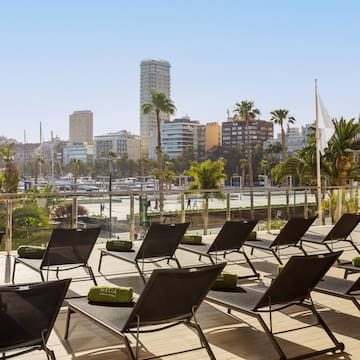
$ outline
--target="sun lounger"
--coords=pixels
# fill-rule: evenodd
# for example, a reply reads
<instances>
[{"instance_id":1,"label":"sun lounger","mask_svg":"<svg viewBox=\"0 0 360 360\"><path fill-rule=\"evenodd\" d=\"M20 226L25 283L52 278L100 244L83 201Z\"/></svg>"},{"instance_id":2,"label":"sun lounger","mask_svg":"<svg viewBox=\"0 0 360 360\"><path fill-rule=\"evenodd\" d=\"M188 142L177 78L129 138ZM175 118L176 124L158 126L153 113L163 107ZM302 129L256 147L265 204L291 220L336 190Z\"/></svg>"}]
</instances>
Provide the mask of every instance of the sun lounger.
<instances>
[{"instance_id":1,"label":"sun lounger","mask_svg":"<svg viewBox=\"0 0 360 360\"><path fill-rule=\"evenodd\" d=\"M346 262L342 261L341 263L336 266L345 270L344 275L344 279L347 279L348 275L358 273L360 273L360 266L356 266L351 263L353 262Z\"/></svg>"},{"instance_id":2,"label":"sun lounger","mask_svg":"<svg viewBox=\"0 0 360 360\"><path fill-rule=\"evenodd\" d=\"M68 302L68 315L66 324L65 339L68 339L71 314L75 312L80 314L117 336L123 339L131 359L138 359L140 348L139 333L162 330L180 324L184 324L189 327L195 329L200 340L200 347L176 352L173 354L205 348L211 360L216 359L194 315L213 283L224 267L225 263L209 266L185 269L154 269L143 291L136 302L120 306L111 306L90 304L86 299L76 299ZM132 349L128 335L133 334L136 340L135 350ZM155 357L161 358L166 355L159 355Z\"/></svg>"},{"instance_id":3,"label":"sun lounger","mask_svg":"<svg viewBox=\"0 0 360 360\"><path fill-rule=\"evenodd\" d=\"M44 350L48 359L55 360L54 352L47 347L47 343L55 321L70 283L71 279L64 280L27 284L4 286L0 286L0 349L1 359L7 359L33 351L38 350Z\"/></svg>"},{"instance_id":4,"label":"sun lounger","mask_svg":"<svg viewBox=\"0 0 360 360\"><path fill-rule=\"evenodd\" d=\"M93 228L75 229L69 229L59 228L53 229L50 239L43 256L42 259L34 259L22 258L18 256L14 256L14 261L12 277L12 282L14 283L15 277L16 265L19 263L24 265L40 273L42 281L45 281L43 272L47 271L47 280L50 271L55 271L57 279L58 277L59 271L71 270L78 267L82 267L87 270L95 286L97 283L91 267L88 263L88 260L94 247L100 231L101 227L91 227Z\"/></svg>"},{"instance_id":5,"label":"sun lounger","mask_svg":"<svg viewBox=\"0 0 360 360\"><path fill-rule=\"evenodd\" d=\"M309 325L312 326L319 325L325 332L332 342L334 346L319 350L315 350L292 358L293 359L301 359L326 353L344 349L344 345L337 340L325 322L317 311L311 299L311 292L339 256L340 252L322 255L300 256L295 256L291 257L283 269L266 290L262 291L247 287L238 287L234 290L228 291L219 291L211 290L205 299L228 309L229 315L241 321L242 320L232 314L232 310L254 317L259 321L270 341L279 355L281 359L290 359L286 355L279 342L275 337L278 333L273 332L272 313L296 305L311 311L317 321L316 325ZM266 312L269 316L269 324L266 323L262 316ZM301 328L297 327L286 331L294 331Z\"/></svg>"},{"instance_id":6,"label":"sun lounger","mask_svg":"<svg viewBox=\"0 0 360 360\"><path fill-rule=\"evenodd\" d=\"M267 239L263 239L259 238L255 240L251 240L245 241L244 245L252 248L251 253L252 255L254 249L256 249L271 252L280 264L282 263L280 256L280 250L290 247L294 247L299 248L306 256L306 253L302 247L300 241L301 238L310 227L313 223L316 217L310 217L306 218L300 217L294 217L289 219L289 220L285 225L280 231L273 241Z\"/></svg>"},{"instance_id":7,"label":"sun lounger","mask_svg":"<svg viewBox=\"0 0 360 360\"><path fill-rule=\"evenodd\" d=\"M342 241L348 242L360 255L360 251L351 238L351 234L360 221L360 214L345 213L341 217L332 228L328 234L324 236L324 235L316 233L308 233L304 235L301 239L301 243L311 243L319 245L324 245L330 252L333 251L333 247L334 243Z\"/></svg>"},{"instance_id":8,"label":"sun lounger","mask_svg":"<svg viewBox=\"0 0 360 360\"><path fill-rule=\"evenodd\" d=\"M218 234L212 243L203 243L199 245L184 244L180 244L178 248L198 255L208 257L213 264L215 264L219 255L223 255L224 257L228 254L233 253L238 253L242 254L253 273L252 275L242 276L240 278L259 277L259 275L256 271L245 252L241 250L244 243L256 225L258 220L247 220L245 221L226 221Z\"/></svg>"},{"instance_id":9,"label":"sun lounger","mask_svg":"<svg viewBox=\"0 0 360 360\"><path fill-rule=\"evenodd\" d=\"M171 260L175 262L180 269L180 264L175 256L175 252L183 235L188 227L189 223L168 224L153 223L146 234L144 240L140 242L135 242L135 248L131 251L112 251L104 249L100 249L100 258L98 267L98 271L101 271L102 260L104 256L111 256L136 265L135 266L145 283L146 281L144 265L148 263L156 263L164 260L168 262Z\"/></svg>"},{"instance_id":10,"label":"sun lounger","mask_svg":"<svg viewBox=\"0 0 360 360\"><path fill-rule=\"evenodd\" d=\"M360 277L355 281L329 276L325 276L315 287L315 291L323 293L329 295L351 300L360 311Z\"/></svg>"}]
</instances>

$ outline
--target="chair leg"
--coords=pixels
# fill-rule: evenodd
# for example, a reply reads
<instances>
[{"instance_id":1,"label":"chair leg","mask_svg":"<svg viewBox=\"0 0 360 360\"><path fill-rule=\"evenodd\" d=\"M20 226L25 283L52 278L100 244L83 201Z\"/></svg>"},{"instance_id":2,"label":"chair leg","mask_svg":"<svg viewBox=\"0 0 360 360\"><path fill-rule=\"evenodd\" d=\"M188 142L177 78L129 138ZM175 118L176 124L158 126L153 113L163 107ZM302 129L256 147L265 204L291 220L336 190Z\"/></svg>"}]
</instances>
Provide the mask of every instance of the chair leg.
<instances>
[{"instance_id":1,"label":"chair leg","mask_svg":"<svg viewBox=\"0 0 360 360\"><path fill-rule=\"evenodd\" d=\"M277 352L280 356L280 359L287 359L286 355L281 348L279 344L276 340L274 335L268 327L264 320L262 319L261 315L257 314L256 317L263 328L266 334Z\"/></svg>"},{"instance_id":2,"label":"chair leg","mask_svg":"<svg viewBox=\"0 0 360 360\"><path fill-rule=\"evenodd\" d=\"M66 321L65 330L64 339L67 340L68 338L70 322L70 319L73 312L72 310L68 308L67 316Z\"/></svg>"},{"instance_id":3,"label":"chair leg","mask_svg":"<svg viewBox=\"0 0 360 360\"><path fill-rule=\"evenodd\" d=\"M354 304L358 309L359 311L360 309L360 304L354 296L352 299L352 301Z\"/></svg>"},{"instance_id":4,"label":"chair leg","mask_svg":"<svg viewBox=\"0 0 360 360\"><path fill-rule=\"evenodd\" d=\"M101 270L102 260L102 259L104 255L103 251L100 251L100 257L98 267L98 272L101 272L100 268Z\"/></svg>"},{"instance_id":5,"label":"chair leg","mask_svg":"<svg viewBox=\"0 0 360 360\"><path fill-rule=\"evenodd\" d=\"M330 351L341 350L341 351L344 350L344 344L338 341L335 336L322 318L315 308L311 299L311 302L310 309L317 320L319 324L327 334L332 341L336 348L326 349L326 352Z\"/></svg>"},{"instance_id":6,"label":"chair leg","mask_svg":"<svg viewBox=\"0 0 360 360\"><path fill-rule=\"evenodd\" d=\"M199 338L203 348L205 348L211 360L216 360L216 358L205 336L199 324L196 322L193 323L189 322L188 325L192 326L197 331L198 335Z\"/></svg>"},{"instance_id":7,"label":"chair leg","mask_svg":"<svg viewBox=\"0 0 360 360\"><path fill-rule=\"evenodd\" d=\"M135 356L130 344L130 343L126 335L124 335L124 339L125 345L131 360L137 360L137 357Z\"/></svg>"},{"instance_id":8,"label":"chair leg","mask_svg":"<svg viewBox=\"0 0 360 360\"><path fill-rule=\"evenodd\" d=\"M177 258L175 257L173 257L172 260L174 260L176 263L178 268L181 269L181 265Z\"/></svg>"},{"instance_id":9,"label":"chair leg","mask_svg":"<svg viewBox=\"0 0 360 360\"><path fill-rule=\"evenodd\" d=\"M17 261L15 257L14 261L12 275L12 281L13 285L15 283L14 278L15 280L15 273Z\"/></svg>"},{"instance_id":10,"label":"chair leg","mask_svg":"<svg viewBox=\"0 0 360 360\"><path fill-rule=\"evenodd\" d=\"M275 258L276 258L280 265L284 264L283 263L278 255L275 250L271 249L271 251Z\"/></svg>"},{"instance_id":11,"label":"chair leg","mask_svg":"<svg viewBox=\"0 0 360 360\"><path fill-rule=\"evenodd\" d=\"M45 346L44 350L46 354L48 360L56 360L55 354L54 351L50 350L49 348Z\"/></svg>"},{"instance_id":12,"label":"chair leg","mask_svg":"<svg viewBox=\"0 0 360 360\"><path fill-rule=\"evenodd\" d=\"M88 270L90 277L94 283L95 286L97 286L97 282L93 272L91 266L87 265L85 265L85 268Z\"/></svg>"},{"instance_id":13,"label":"chair leg","mask_svg":"<svg viewBox=\"0 0 360 360\"><path fill-rule=\"evenodd\" d=\"M360 250L359 249L354 243L351 239L347 239L349 240L345 240L348 241L350 243L357 252L359 254L360 254Z\"/></svg>"},{"instance_id":14,"label":"chair leg","mask_svg":"<svg viewBox=\"0 0 360 360\"><path fill-rule=\"evenodd\" d=\"M140 267L138 263L139 262L135 262L135 265L141 277L144 282L144 284L146 284L146 280L145 276Z\"/></svg>"},{"instance_id":15,"label":"chair leg","mask_svg":"<svg viewBox=\"0 0 360 360\"><path fill-rule=\"evenodd\" d=\"M242 253L247 263L251 269L254 274L254 276L259 277L260 275L256 270L248 257L244 251L240 251L238 252Z\"/></svg>"}]
</instances>

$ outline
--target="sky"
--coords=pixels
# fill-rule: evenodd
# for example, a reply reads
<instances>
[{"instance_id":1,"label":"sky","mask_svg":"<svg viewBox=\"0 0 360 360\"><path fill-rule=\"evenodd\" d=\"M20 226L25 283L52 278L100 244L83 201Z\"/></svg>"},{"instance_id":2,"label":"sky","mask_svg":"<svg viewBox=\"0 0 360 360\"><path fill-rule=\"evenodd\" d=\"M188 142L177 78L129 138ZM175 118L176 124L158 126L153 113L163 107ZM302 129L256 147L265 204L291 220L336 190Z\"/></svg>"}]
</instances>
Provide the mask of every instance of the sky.
<instances>
[{"instance_id":1,"label":"sky","mask_svg":"<svg viewBox=\"0 0 360 360\"><path fill-rule=\"evenodd\" d=\"M51 133L64 140L68 139L70 113L79 110L92 110L94 114L94 136L125 129L139 135L140 62L144 59L164 59L171 63L171 97L177 108L176 117L188 116L203 123L226 120L228 110L232 114L236 102L250 99L261 112L261 119L269 120L271 110L286 109L296 118L295 126L299 127L313 121L315 117L314 82L318 78L318 89L325 106L332 117L358 118L360 111L359 91L360 79L360 2L356 0L134 0L64 0L60 1L36 0L0 1L0 135L28 142L40 142L40 122L44 141L51 140Z\"/></svg>"}]
</instances>

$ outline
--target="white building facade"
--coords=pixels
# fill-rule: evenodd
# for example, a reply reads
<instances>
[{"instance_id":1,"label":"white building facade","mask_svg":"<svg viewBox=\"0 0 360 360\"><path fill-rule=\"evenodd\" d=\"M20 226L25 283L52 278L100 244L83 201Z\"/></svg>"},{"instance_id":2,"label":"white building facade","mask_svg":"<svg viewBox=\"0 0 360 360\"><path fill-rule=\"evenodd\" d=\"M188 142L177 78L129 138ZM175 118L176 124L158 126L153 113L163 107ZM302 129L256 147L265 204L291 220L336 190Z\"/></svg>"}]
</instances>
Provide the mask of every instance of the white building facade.
<instances>
[{"instance_id":1,"label":"white building facade","mask_svg":"<svg viewBox=\"0 0 360 360\"><path fill-rule=\"evenodd\" d=\"M102 158L107 157L109 151L113 151L119 156L127 154L128 159L136 160L140 160L140 137L132 134L125 130L120 131L97 136L94 137L94 159L98 160Z\"/></svg>"},{"instance_id":2,"label":"white building facade","mask_svg":"<svg viewBox=\"0 0 360 360\"><path fill-rule=\"evenodd\" d=\"M193 149L195 157L197 157L198 151L198 136L199 132L198 129L200 125L198 120L192 120L188 117L182 117L184 118L175 119L172 121L167 121L161 124L161 131L162 147L163 153L167 154L171 158L175 158L179 157L183 150L188 147L191 146Z\"/></svg>"},{"instance_id":3,"label":"white building facade","mask_svg":"<svg viewBox=\"0 0 360 360\"><path fill-rule=\"evenodd\" d=\"M141 149L142 154L151 158L153 158L157 144L157 130L156 117L154 113L147 114L143 114L142 109L143 104L151 103L151 97L153 92L160 92L164 93L170 99L170 63L163 60L153 60L143 60L140 65L140 127ZM169 116L162 113L160 115L162 122L169 120Z\"/></svg>"}]
</instances>

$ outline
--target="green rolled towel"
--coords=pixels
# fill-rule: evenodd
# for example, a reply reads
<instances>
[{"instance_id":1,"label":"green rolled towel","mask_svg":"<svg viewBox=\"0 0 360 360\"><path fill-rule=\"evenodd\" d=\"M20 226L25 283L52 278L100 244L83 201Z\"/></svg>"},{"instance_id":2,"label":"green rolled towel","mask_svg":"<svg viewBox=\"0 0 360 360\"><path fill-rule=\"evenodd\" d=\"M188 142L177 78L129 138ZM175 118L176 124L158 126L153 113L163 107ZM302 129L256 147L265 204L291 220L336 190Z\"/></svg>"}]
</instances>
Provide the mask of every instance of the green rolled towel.
<instances>
[{"instance_id":1,"label":"green rolled towel","mask_svg":"<svg viewBox=\"0 0 360 360\"><path fill-rule=\"evenodd\" d=\"M358 257L354 257L352 260L352 265L355 266L360 267L360 256L356 256Z\"/></svg>"},{"instance_id":2,"label":"green rolled towel","mask_svg":"<svg viewBox=\"0 0 360 360\"><path fill-rule=\"evenodd\" d=\"M217 278L212 288L216 290L217 289L235 289L237 285L237 274L232 273L222 272Z\"/></svg>"},{"instance_id":3,"label":"green rolled towel","mask_svg":"<svg viewBox=\"0 0 360 360\"><path fill-rule=\"evenodd\" d=\"M202 244L202 236L198 235L184 235L180 241L180 243L185 244L195 245L199 245Z\"/></svg>"},{"instance_id":4,"label":"green rolled towel","mask_svg":"<svg viewBox=\"0 0 360 360\"><path fill-rule=\"evenodd\" d=\"M285 266L284 264L279 264L277 270L278 268L278 273L280 273L283 269Z\"/></svg>"},{"instance_id":5,"label":"green rolled towel","mask_svg":"<svg viewBox=\"0 0 360 360\"><path fill-rule=\"evenodd\" d=\"M131 251L132 249L133 244L132 241L128 240L120 240L116 239L118 240L108 240L106 243L106 249L110 251Z\"/></svg>"},{"instance_id":6,"label":"green rolled towel","mask_svg":"<svg viewBox=\"0 0 360 360\"><path fill-rule=\"evenodd\" d=\"M17 250L17 254L18 252L19 257L23 258L34 259L41 259L43 256L46 248L42 246L37 246L25 245L21 245Z\"/></svg>"},{"instance_id":7,"label":"green rolled towel","mask_svg":"<svg viewBox=\"0 0 360 360\"><path fill-rule=\"evenodd\" d=\"M256 240L257 238L257 233L256 231L252 231L249 235L247 239L248 240Z\"/></svg>"},{"instance_id":8,"label":"green rolled towel","mask_svg":"<svg viewBox=\"0 0 360 360\"><path fill-rule=\"evenodd\" d=\"M90 288L87 298L89 302L94 303L102 303L117 304L128 303L132 302L133 298L133 289L130 287L105 286L104 286L94 286Z\"/></svg>"}]
</instances>

